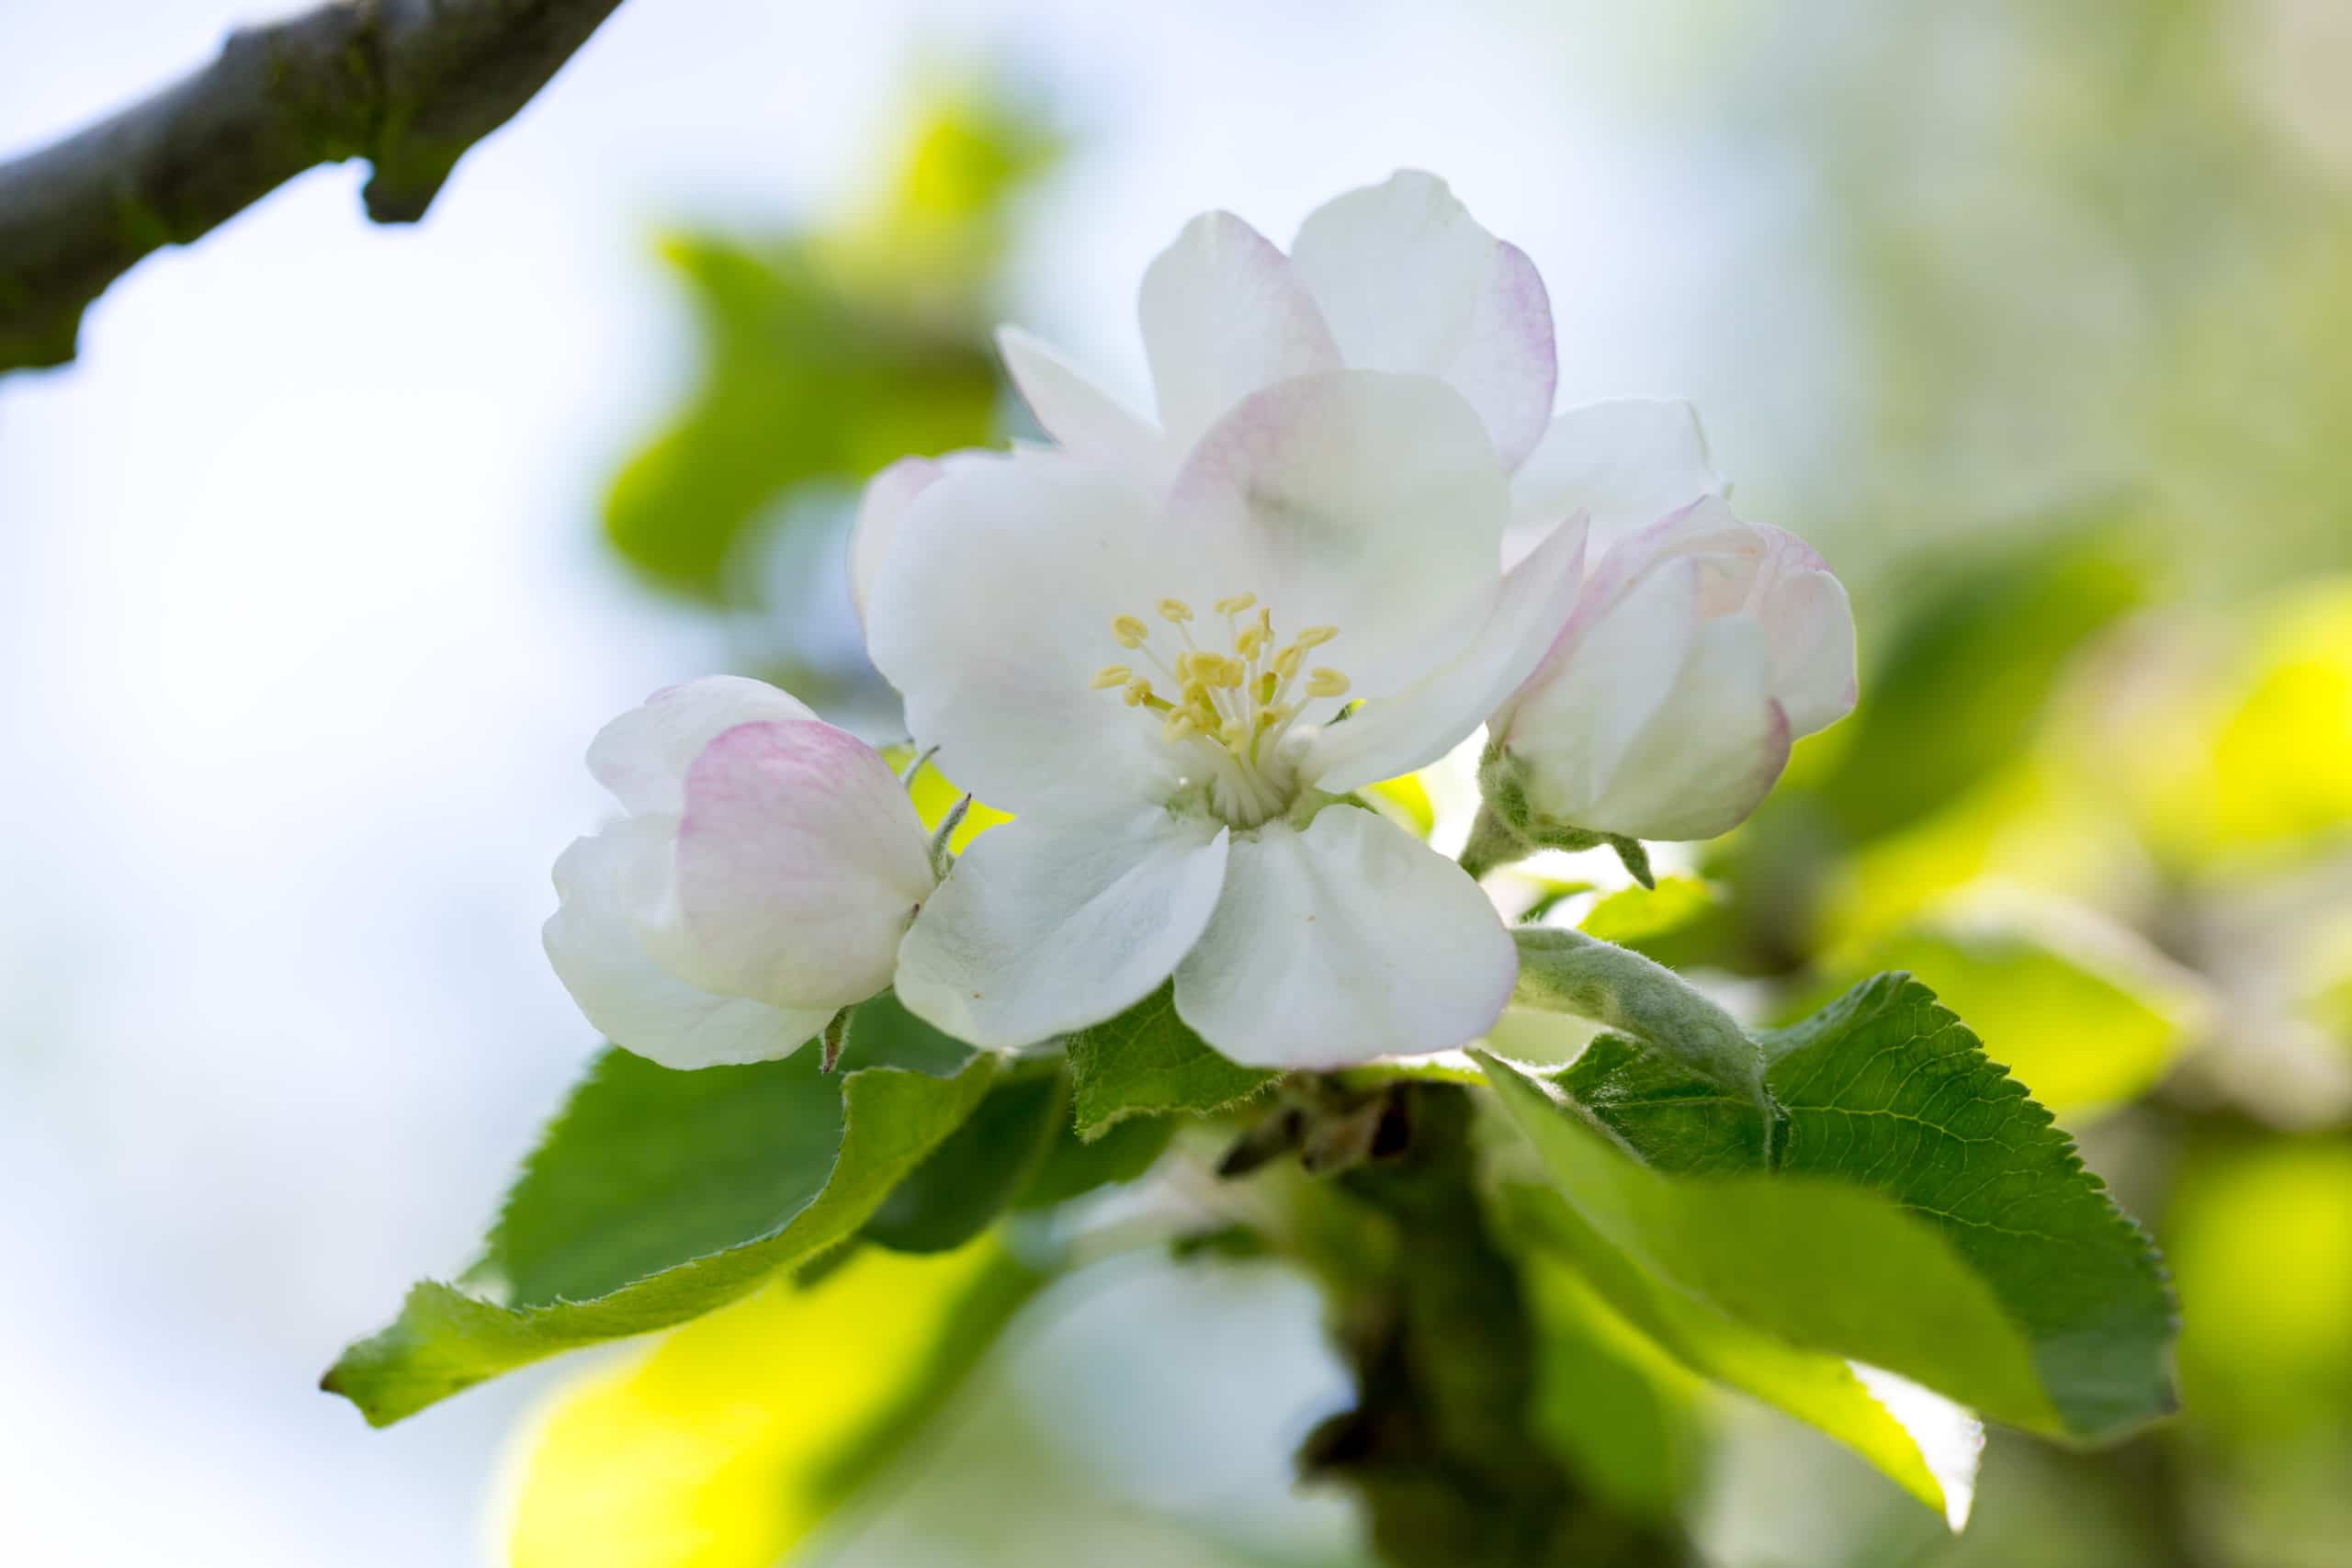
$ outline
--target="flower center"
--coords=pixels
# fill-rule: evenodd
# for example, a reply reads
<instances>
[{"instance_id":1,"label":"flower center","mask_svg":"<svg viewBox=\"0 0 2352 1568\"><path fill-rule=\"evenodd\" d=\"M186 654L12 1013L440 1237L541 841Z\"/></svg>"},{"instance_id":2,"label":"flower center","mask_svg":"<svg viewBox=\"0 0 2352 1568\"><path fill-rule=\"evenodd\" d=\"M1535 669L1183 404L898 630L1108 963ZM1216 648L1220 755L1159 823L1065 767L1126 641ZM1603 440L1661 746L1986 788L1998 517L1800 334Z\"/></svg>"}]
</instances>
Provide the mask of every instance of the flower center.
<instances>
[{"instance_id":1,"label":"flower center","mask_svg":"<svg viewBox=\"0 0 2352 1568\"><path fill-rule=\"evenodd\" d=\"M1339 636L1334 626L1311 626L1278 649L1271 610L1261 606L1254 592L1217 600L1213 609L1224 619L1231 652L1201 648L1191 628L1196 615L1188 603L1173 598L1160 600L1156 610L1183 646L1165 659L1151 645L1151 626L1141 617L1122 614L1111 622L1112 637L1122 647L1141 655L1168 684L1164 690L1129 663L1108 664L1091 679L1095 689L1117 693L1125 704L1159 727L1162 739L1202 764L1213 810L1238 827L1252 827L1285 810L1298 792L1298 781L1282 745L1292 726L1310 701L1345 697L1351 682L1336 668L1304 666L1307 654Z\"/></svg>"}]
</instances>

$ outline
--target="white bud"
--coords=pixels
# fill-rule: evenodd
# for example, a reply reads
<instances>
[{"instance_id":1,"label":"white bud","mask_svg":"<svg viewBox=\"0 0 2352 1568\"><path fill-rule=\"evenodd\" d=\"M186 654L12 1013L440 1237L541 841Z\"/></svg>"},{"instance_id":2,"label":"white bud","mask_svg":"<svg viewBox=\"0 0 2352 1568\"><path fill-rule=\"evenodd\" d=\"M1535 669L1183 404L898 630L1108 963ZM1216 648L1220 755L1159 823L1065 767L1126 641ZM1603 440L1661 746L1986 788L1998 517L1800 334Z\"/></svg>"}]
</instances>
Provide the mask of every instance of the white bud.
<instances>
[{"instance_id":1,"label":"white bud","mask_svg":"<svg viewBox=\"0 0 2352 1568\"><path fill-rule=\"evenodd\" d=\"M1824 728L1849 712L1856 699L1853 627L1846 592L1812 549L1788 532L1742 522L1712 497L1678 512L1618 543L1597 563L1550 654L1490 723L1489 802L1516 832L1536 843L1591 835L1668 840L1713 838L1746 819L1779 779L1793 739Z\"/></svg>"}]
</instances>

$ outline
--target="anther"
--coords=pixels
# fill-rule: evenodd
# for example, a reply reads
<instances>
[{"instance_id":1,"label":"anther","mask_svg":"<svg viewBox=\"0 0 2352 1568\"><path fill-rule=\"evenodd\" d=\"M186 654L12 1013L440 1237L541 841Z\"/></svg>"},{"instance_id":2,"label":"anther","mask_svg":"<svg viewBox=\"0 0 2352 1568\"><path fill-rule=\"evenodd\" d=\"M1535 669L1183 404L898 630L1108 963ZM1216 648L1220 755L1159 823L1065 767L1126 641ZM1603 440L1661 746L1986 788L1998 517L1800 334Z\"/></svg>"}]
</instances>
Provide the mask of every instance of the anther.
<instances>
[{"instance_id":1,"label":"anther","mask_svg":"<svg viewBox=\"0 0 2352 1568\"><path fill-rule=\"evenodd\" d=\"M1171 597L1162 599L1157 606L1159 614L1169 622L1180 625L1193 619L1193 612L1190 605L1183 601Z\"/></svg>"},{"instance_id":2,"label":"anther","mask_svg":"<svg viewBox=\"0 0 2352 1568\"><path fill-rule=\"evenodd\" d=\"M1163 737L1170 741L1179 741L1195 733L1199 728L1197 717L1191 709L1180 707L1171 712L1163 724Z\"/></svg>"},{"instance_id":3,"label":"anther","mask_svg":"<svg viewBox=\"0 0 2352 1568\"><path fill-rule=\"evenodd\" d=\"M1267 639L1261 627L1255 624L1242 628L1235 637L1237 651L1245 659L1254 657Z\"/></svg>"},{"instance_id":4,"label":"anther","mask_svg":"<svg viewBox=\"0 0 2352 1568\"><path fill-rule=\"evenodd\" d=\"M1139 617L1123 614L1112 621L1113 637L1121 646L1132 649L1141 646L1148 635L1148 626Z\"/></svg>"},{"instance_id":5,"label":"anther","mask_svg":"<svg viewBox=\"0 0 2352 1568\"><path fill-rule=\"evenodd\" d=\"M1303 660L1303 649L1295 644L1283 649L1276 656L1273 665L1274 672L1284 681L1295 676Z\"/></svg>"},{"instance_id":6,"label":"anther","mask_svg":"<svg viewBox=\"0 0 2352 1568\"><path fill-rule=\"evenodd\" d=\"M1278 676L1272 671L1261 675L1254 687L1255 702L1261 706L1272 703L1279 683Z\"/></svg>"},{"instance_id":7,"label":"anther","mask_svg":"<svg viewBox=\"0 0 2352 1568\"><path fill-rule=\"evenodd\" d=\"M1311 673L1306 688L1307 695L1314 697L1334 697L1343 695L1350 690L1351 682L1341 671L1327 667L1317 667Z\"/></svg>"},{"instance_id":8,"label":"anther","mask_svg":"<svg viewBox=\"0 0 2352 1568\"><path fill-rule=\"evenodd\" d=\"M1120 664L1110 664L1098 671L1091 681L1091 689L1102 690L1125 686L1134 676L1130 667Z\"/></svg>"},{"instance_id":9,"label":"anther","mask_svg":"<svg viewBox=\"0 0 2352 1568\"><path fill-rule=\"evenodd\" d=\"M1310 649L1333 640L1339 635L1337 626L1327 625L1308 626L1301 631L1295 639L1296 645L1303 649Z\"/></svg>"},{"instance_id":10,"label":"anther","mask_svg":"<svg viewBox=\"0 0 2352 1568\"><path fill-rule=\"evenodd\" d=\"M1256 595L1252 593L1244 593L1219 599L1215 605L1216 611L1222 615L1231 615L1250 609L1257 602Z\"/></svg>"},{"instance_id":11,"label":"anther","mask_svg":"<svg viewBox=\"0 0 2352 1568\"><path fill-rule=\"evenodd\" d=\"M1146 679L1135 679L1127 684L1123 694L1124 702L1129 706L1140 705L1152 698L1153 694L1150 682Z\"/></svg>"}]
</instances>

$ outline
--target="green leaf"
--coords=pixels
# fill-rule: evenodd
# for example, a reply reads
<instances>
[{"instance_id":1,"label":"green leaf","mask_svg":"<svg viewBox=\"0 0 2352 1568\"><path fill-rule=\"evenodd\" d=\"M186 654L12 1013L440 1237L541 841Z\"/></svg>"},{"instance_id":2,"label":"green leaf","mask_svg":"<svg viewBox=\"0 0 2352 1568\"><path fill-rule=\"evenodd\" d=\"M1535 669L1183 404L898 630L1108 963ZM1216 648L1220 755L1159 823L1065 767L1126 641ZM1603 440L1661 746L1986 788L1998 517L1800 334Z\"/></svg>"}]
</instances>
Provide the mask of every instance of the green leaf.
<instances>
[{"instance_id":1,"label":"green leaf","mask_svg":"<svg viewBox=\"0 0 2352 1568\"><path fill-rule=\"evenodd\" d=\"M1124 1120L1144 1115L1204 1114L1245 1100L1273 1081L1278 1075L1232 1063L1214 1051L1177 1017L1171 982L1125 1013L1069 1036L1068 1053L1074 1079L1077 1127L1081 1137L1091 1140Z\"/></svg>"},{"instance_id":2,"label":"green leaf","mask_svg":"<svg viewBox=\"0 0 2352 1568\"><path fill-rule=\"evenodd\" d=\"M923 1253L953 1250L986 1229L1036 1174L1066 1117L1069 1086L1058 1061L1040 1059L1008 1066L973 1114L886 1197L864 1227L865 1237L895 1251Z\"/></svg>"},{"instance_id":3,"label":"green leaf","mask_svg":"<svg viewBox=\"0 0 2352 1568\"><path fill-rule=\"evenodd\" d=\"M2170 1068L2201 1009L2200 999L2154 954L2137 949L2139 939L2122 931L1924 922L1878 942L1844 972L1848 985L1860 975L1895 970L1913 972L1978 1034L1985 1051L2031 1089L2035 1100L2055 1112L2115 1105L2144 1093ZM1813 993L1791 1015L1810 1011L1847 987L1843 984Z\"/></svg>"},{"instance_id":4,"label":"green leaf","mask_svg":"<svg viewBox=\"0 0 2352 1568\"><path fill-rule=\"evenodd\" d=\"M810 1287L778 1278L732 1305L684 1325L617 1369L600 1369L566 1389L529 1434L506 1541L513 1568L639 1568L650 1562L694 1562L697 1568L768 1568L819 1528L891 1463L956 1392L1043 1280L989 1237L951 1254L917 1258L865 1250Z\"/></svg>"},{"instance_id":5,"label":"green leaf","mask_svg":"<svg viewBox=\"0 0 2352 1568\"><path fill-rule=\"evenodd\" d=\"M2169 1292L2153 1248L2081 1165L2070 1142L1926 987L1901 975L1869 981L1804 1024L1759 1037L1770 1062L1766 1082L1782 1118L1769 1157L1756 1111L1620 1042L1597 1048L1562 1077L1563 1102L1508 1068L1490 1072L1579 1215L1612 1244L1735 1318L1801 1347L1868 1362L1913 1379L1999 1419L2052 1436L2101 1438L2172 1407L2164 1359L2175 1322Z\"/></svg>"},{"instance_id":6,"label":"green leaf","mask_svg":"<svg viewBox=\"0 0 2352 1568\"><path fill-rule=\"evenodd\" d=\"M1956 1411L1926 1442L1894 1416L1842 1358L1799 1348L1666 1285L1609 1243L1553 1191L1520 1188L1506 1193L1516 1230L1537 1244L1530 1252L1531 1275L1539 1302L1556 1302L1566 1291L1561 1274L1599 1299L1583 1306L1583 1336L1592 1337L1613 1325L1617 1340L1635 1339L1679 1366L1776 1407L1848 1445L1956 1529L1964 1522L1973 1490L1977 1431ZM1651 1397L1668 1412L1671 1383L1653 1377L1663 1385ZM1621 1344L1621 1359L1638 1367L1639 1357ZM1659 1424L1662 1415L1636 1420L1642 1429Z\"/></svg>"},{"instance_id":7,"label":"green leaf","mask_svg":"<svg viewBox=\"0 0 2352 1568\"><path fill-rule=\"evenodd\" d=\"M322 1385L352 1400L373 1425L389 1424L486 1379L559 1351L670 1325L711 1311L854 1235L899 1181L958 1128L989 1091L998 1063L956 1048L960 1063L943 1059L936 1038L895 1035L872 1020L852 1028L846 1077L822 1076L813 1049L775 1063L676 1073L616 1050L600 1058L528 1162L481 1261L458 1286L429 1282L414 1287L392 1325L347 1348Z\"/></svg>"},{"instance_id":8,"label":"green leaf","mask_svg":"<svg viewBox=\"0 0 2352 1568\"><path fill-rule=\"evenodd\" d=\"M1014 1202L1017 1209L1037 1209L1069 1201L1106 1186L1132 1181L1145 1175L1172 1141L1179 1123L1168 1117L1135 1117L1114 1125L1091 1140L1080 1137L1073 1121L1065 1116L1035 1177Z\"/></svg>"}]
</instances>

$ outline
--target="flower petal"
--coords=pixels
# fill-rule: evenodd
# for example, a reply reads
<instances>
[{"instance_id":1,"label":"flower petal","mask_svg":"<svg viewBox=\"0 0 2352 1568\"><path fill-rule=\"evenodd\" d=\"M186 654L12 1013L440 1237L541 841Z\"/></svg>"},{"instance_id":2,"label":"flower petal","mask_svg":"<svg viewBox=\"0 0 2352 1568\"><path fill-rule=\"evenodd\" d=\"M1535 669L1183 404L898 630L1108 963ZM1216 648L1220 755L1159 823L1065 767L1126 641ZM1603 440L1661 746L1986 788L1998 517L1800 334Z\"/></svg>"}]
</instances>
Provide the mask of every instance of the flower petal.
<instances>
[{"instance_id":1,"label":"flower petal","mask_svg":"<svg viewBox=\"0 0 2352 1568\"><path fill-rule=\"evenodd\" d=\"M1701 625L1672 694L1627 754L1589 825L1593 830L1660 840L1705 840L1728 831L1748 817L1770 792L1785 767L1792 737L1788 716L1767 689L1769 659L1758 624L1746 618L1719 618Z\"/></svg>"},{"instance_id":2,"label":"flower petal","mask_svg":"<svg viewBox=\"0 0 2352 1568\"><path fill-rule=\"evenodd\" d=\"M1194 218L1147 270L1138 298L1141 325L1158 397L1159 419L1174 449L1181 451L1248 393L1275 382L1342 364L1329 330L1287 256L1230 212L1214 211Z\"/></svg>"},{"instance_id":3,"label":"flower petal","mask_svg":"<svg viewBox=\"0 0 2352 1568\"><path fill-rule=\"evenodd\" d=\"M1579 405L1557 414L1513 480L1512 527L1514 539L1548 529L1579 508L1590 513L1593 549L1602 551L1626 535L1700 499L1723 495L1727 486L1711 467L1707 446L1694 407L1681 400L1624 399Z\"/></svg>"},{"instance_id":4,"label":"flower petal","mask_svg":"<svg viewBox=\"0 0 2352 1568\"><path fill-rule=\"evenodd\" d=\"M916 498L945 471L940 462L919 456L899 459L875 474L865 486L852 533L848 564L852 601L862 626L867 617L868 603L884 560L894 547L899 526Z\"/></svg>"},{"instance_id":5,"label":"flower petal","mask_svg":"<svg viewBox=\"0 0 2352 1568\"><path fill-rule=\"evenodd\" d=\"M1582 574L1585 530L1579 516L1551 533L1528 558L1507 573L1492 615L1461 655L1402 693L1361 703L1343 723L1328 726L1309 739L1299 766L1303 778L1339 794L1419 769L1444 755L1495 712L1544 660L1575 607Z\"/></svg>"},{"instance_id":6,"label":"flower petal","mask_svg":"<svg viewBox=\"0 0 2352 1568\"><path fill-rule=\"evenodd\" d=\"M711 741L686 775L686 809L679 826L676 854L678 924L676 951L661 950L682 977L715 992L753 998L779 1008L835 1009L865 1000L889 985L900 936L934 886L922 826L897 777L873 748L829 724L805 721L740 725Z\"/></svg>"},{"instance_id":7,"label":"flower petal","mask_svg":"<svg viewBox=\"0 0 2352 1568\"><path fill-rule=\"evenodd\" d=\"M1013 1049L1117 1015L1158 988L1198 938L1215 908L1227 867L1228 834L1219 824L1147 805L1075 813L1031 812L978 838L923 909L901 947L896 984L900 999L922 1018L976 1046Z\"/></svg>"},{"instance_id":8,"label":"flower petal","mask_svg":"<svg viewBox=\"0 0 2352 1568\"><path fill-rule=\"evenodd\" d=\"M676 813L684 810L684 782L688 767L709 741L724 731L747 722L814 719L814 713L792 695L763 682L737 676L711 676L656 691L644 704L607 723L592 740L586 758L591 773L631 812Z\"/></svg>"},{"instance_id":9,"label":"flower petal","mask_svg":"<svg viewBox=\"0 0 2352 1568\"><path fill-rule=\"evenodd\" d=\"M657 815L626 819L574 842L558 860L553 875L561 905L543 928L543 943L554 969L591 1023L614 1043L665 1066L682 1069L749 1063L786 1056L820 1032L833 1010L781 1010L747 998L717 996L694 987L667 972L650 955L639 936L638 911L648 888L666 879L674 820Z\"/></svg>"},{"instance_id":10,"label":"flower petal","mask_svg":"<svg viewBox=\"0 0 2352 1568\"><path fill-rule=\"evenodd\" d=\"M1293 248L1293 264L1316 299L1348 365L1357 367L1441 376L1460 389L1484 419L1507 468L1516 467L1543 438L1557 378L1551 306L1540 276L1527 256L1478 225L1442 179L1419 171L1402 171L1380 185L1348 192L1308 216Z\"/></svg>"},{"instance_id":11,"label":"flower petal","mask_svg":"<svg viewBox=\"0 0 2352 1568\"><path fill-rule=\"evenodd\" d=\"M1759 803L1785 764L1790 740L1788 721L1770 693L1770 657L1759 625L1747 616L1701 617L1702 598L1714 587L1706 558L1668 558L1586 619L1597 583L1591 586L1555 657L1565 660L1521 697L1506 724L1505 744L1527 764L1530 805L1555 820L1590 831L1653 840L1704 839L1730 829Z\"/></svg>"},{"instance_id":12,"label":"flower petal","mask_svg":"<svg viewBox=\"0 0 2352 1568\"><path fill-rule=\"evenodd\" d=\"M1277 822L1234 841L1224 892L1205 933L1176 970L1177 1013L1221 1054L1246 1065L1283 1069L1338 1067L1383 1056L1424 1054L1456 1047L1484 1032L1498 1016L1516 980L1516 950L1495 908L1467 874L1399 828L1368 810L1337 805L1320 811L1302 832Z\"/></svg>"},{"instance_id":13,"label":"flower petal","mask_svg":"<svg viewBox=\"0 0 2352 1568\"><path fill-rule=\"evenodd\" d=\"M1160 432L1099 386L1051 346L1018 327L999 327L996 339L1008 373L1042 428L1067 452L1138 475L1161 473L1172 461Z\"/></svg>"},{"instance_id":14,"label":"flower petal","mask_svg":"<svg viewBox=\"0 0 2352 1568\"><path fill-rule=\"evenodd\" d=\"M1122 707L1117 692L1091 688L1091 676L1124 654L1110 630L1114 615L1148 611L1161 596L1193 591L1148 564L1155 544L1148 502L1119 475L1054 451L963 457L917 499L876 581L869 626L869 653L906 700L909 728L921 743L939 746L941 770L992 806L1020 813L1054 795L1080 790L1098 798L1164 799L1176 784L1176 753L1159 742L1148 715Z\"/></svg>"},{"instance_id":15,"label":"flower petal","mask_svg":"<svg viewBox=\"0 0 2352 1568\"><path fill-rule=\"evenodd\" d=\"M1852 711L1858 697L1854 628L1848 592L1817 554L1795 536L1764 525L1751 525L1768 541L1767 555L1757 589L1757 614L1771 652L1773 693L1787 715L1792 735L1802 737L1828 727Z\"/></svg>"},{"instance_id":16,"label":"flower petal","mask_svg":"<svg viewBox=\"0 0 2352 1568\"><path fill-rule=\"evenodd\" d=\"M1461 395L1433 378L1347 369L1288 380L1250 396L1202 437L1170 489L1168 534L1200 552L1223 576L1219 592L1255 592L1279 618L1277 639L1311 624L1338 627L1328 661L1347 672L1363 696L1393 694L1458 653L1491 610L1498 586L1499 539L1508 507L1508 481L1483 425Z\"/></svg>"}]
</instances>

